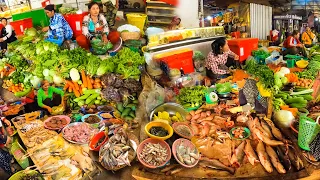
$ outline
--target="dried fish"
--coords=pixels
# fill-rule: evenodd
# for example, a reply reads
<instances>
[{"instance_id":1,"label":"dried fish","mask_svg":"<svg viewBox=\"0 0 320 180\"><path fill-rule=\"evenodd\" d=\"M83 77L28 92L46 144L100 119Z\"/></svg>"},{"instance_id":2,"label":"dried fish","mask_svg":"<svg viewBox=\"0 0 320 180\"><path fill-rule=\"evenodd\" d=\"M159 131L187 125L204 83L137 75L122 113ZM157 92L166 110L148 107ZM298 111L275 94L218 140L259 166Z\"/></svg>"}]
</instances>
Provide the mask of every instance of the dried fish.
<instances>
[{"instance_id":1,"label":"dried fish","mask_svg":"<svg viewBox=\"0 0 320 180\"><path fill-rule=\"evenodd\" d=\"M139 156L143 161L150 165L155 166L159 166L163 164L166 160L168 156L167 149L158 143L157 144L147 143L143 148Z\"/></svg>"},{"instance_id":2,"label":"dried fish","mask_svg":"<svg viewBox=\"0 0 320 180\"><path fill-rule=\"evenodd\" d=\"M183 141L181 141L180 145L177 146L176 155L179 162L191 166L189 165L194 165L199 158L198 152L196 148L192 149L189 147L184 146Z\"/></svg>"}]
</instances>

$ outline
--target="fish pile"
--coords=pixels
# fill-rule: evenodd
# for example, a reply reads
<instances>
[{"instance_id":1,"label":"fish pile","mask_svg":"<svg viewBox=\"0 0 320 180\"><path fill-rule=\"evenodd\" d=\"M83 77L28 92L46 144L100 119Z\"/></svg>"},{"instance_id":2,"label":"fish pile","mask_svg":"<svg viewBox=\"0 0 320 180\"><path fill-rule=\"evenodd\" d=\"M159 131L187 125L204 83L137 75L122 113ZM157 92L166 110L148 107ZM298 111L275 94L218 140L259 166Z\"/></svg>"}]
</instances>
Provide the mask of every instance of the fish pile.
<instances>
[{"instance_id":1,"label":"fish pile","mask_svg":"<svg viewBox=\"0 0 320 180\"><path fill-rule=\"evenodd\" d=\"M141 152L139 155L140 159L141 159L148 164L154 166L159 166L163 164L166 160L168 156L167 149L159 144L160 143L155 144L151 143L146 143Z\"/></svg>"},{"instance_id":2,"label":"fish pile","mask_svg":"<svg viewBox=\"0 0 320 180\"><path fill-rule=\"evenodd\" d=\"M28 130L24 134L26 138L25 139L25 144L28 148L33 147L38 144L41 144L51 138L52 138L58 134L54 131L49 130L44 128L45 127L39 126L40 127L33 126L33 128ZM28 127L30 127L29 125Z\"/></svg>"},{"instance_id":3,"label":"fish pile","mask_svg":"<svg viewBox=\"0 0 320 180\"><path fill-rule=\"evenodd\" d=\"M136 149L137 146L135 142L129 139L127 133L123 130L125 129L119 129L116 134L109 139L102 147L99 152L99 162L106 168L112 170L118 168L122 166L131 166L130 163L131 158L129 157L135 157L135 153Z\"/></svg>"},{"instance_id":4,"label":"fish pile","mask_svg":"<svg viewBox=\"0 0 320 180\"><path fill-rule=\"evenodd\" d=\"M182 140L180 144L180 145L177 146L176 155L178 160L182 163L186 165L194 165L199 158L198 152L196 148L191 149L191 148L184 145Z\"/></svg>"},{"instance_id":5,"label":"fish pile","mask_svg":"<svg viewBox=\"0 0 320 180\"><path fill-rule=\"evenodd\" d=\"M73 141L79 143L88 143L90 139L91 136L98 131L98 130L92 127L88 124L84 123L80 123L75 125L66 127L63 131L63 134L66 139L70 141Z\"/></svg>"}]
</instances>

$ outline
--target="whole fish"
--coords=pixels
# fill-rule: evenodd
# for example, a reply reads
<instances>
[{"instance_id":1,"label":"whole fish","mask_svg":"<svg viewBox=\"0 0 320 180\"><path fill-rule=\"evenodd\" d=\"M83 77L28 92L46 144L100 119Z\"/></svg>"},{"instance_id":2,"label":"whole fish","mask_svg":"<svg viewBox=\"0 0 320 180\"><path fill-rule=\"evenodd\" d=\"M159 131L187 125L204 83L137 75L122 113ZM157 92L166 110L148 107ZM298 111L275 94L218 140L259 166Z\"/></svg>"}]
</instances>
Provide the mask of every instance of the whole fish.
<instances>
[{"instance_id":1,"label":"whole fish","mask_svg":"<svg viewBox=\"0 0 320 180\"><path fill-rule=\"evenodd\" d=\"M278 155L279 159L281 163L288 172L291 168L291 162L288 155L286 154L285 147L283 146L277 146L276 149L276 151Z\"/></svg>"},{"instance_id":2,"label":"whole fish","mask_svg":"<svg viewBox=\"0 0 320 180\"><path fill-rule=\"evenodd\" d=\"M224 165L224 164L219 161L215 159L203 158L202 157L199 163L200 166L202 167L206 167L220 170L227 171L231 174L234 174L235 173L235 169Z\"/></svg>"},{"instance_id":3,"label":"whole fish","mask_svg":"<svg viewBox=\"0 0 320 180\"><path fill-rule=\"evenodd\" d=\"M260 139L262 141L266 144L272 146L284 145L284 143L280 141L272 140L269 138L265 136L264 135L260 130L256 129L255 128L253 133L255 133L259 140Z\"/></svg>"},{"instance_id":4,"label":"whole fish","mask_svg":"<svg viewBox=\"0 0 320 180\"><path fill-rule=\"evenodd\" d=\"M246 145L244 151L247 157L249 162L251 162L249 163L253 165L257 162L259 162L259 160L257 156L250 143L250 140L246 140Z\"/></svg>"},{"instance_id":5,"label":"whole fish","mask_svg":"<svg viewBox=\"0 0 320 180\"><path fill-rule=\"evenodd\" d=\"M286 171L283 166L280 162L280 161L276 153L272 147L267 145L266 146L266 151L270 158L273 165L276 169L279 172L277 173L282 173L282 174L286 173Z\"/></svg>"},{"instance_id":6,"label":"whole fish","mask_svg":"<svg viewBox=\"0 0 320 180\"><path fill-rule=\"evenodd\" d=\"M246 123L248 127L252 133L251 134L253 138L254 139L258 139L258 138L255 133L253 133L255 129L254 124L254 122L251 116L249 116L248 121L247 119Z\"/></svg>"},{"instance_id":7,"label":"whole fish","mask_svg":"<svg viewBox=\"0 0 320 180\"><path fill-rule=\"evenodd\" d=\"M260 161L262 165L265 169L266 171L270 173L273 172L273 169L271 164L267 153L266 152L264 145L262 141L259 141L258 145L257 146L256 151L258 155Z\"/></svg>"},{"instance_id":8,"label":"whole fish","mask_svg":"<svg viewBox=\"0 0 320 180\"><path fill-rule=\"evenodd\" d=\"M294 167L298 170L300 170L304 168L304 166L303 162L297 154L294 148L292 148L288 147L288 155L290 160Z\"/></svg>"},{"instance_id":9,"label":"whole fish","mask_svg":"<svg viewBox=\"0 0 320 180\"><path fill-rule=\"evenodd\" d=\"M273 121L265 117L264 119L268 124L271 128L272 133L274 137L277 137L275 138L281 141L283 140L283 137L281 131L276 127L275 126L273 122L271 122Z\"/></svg>"},{"instance_id":10,"label":"whole fish","mask_svg":"<svg viewBox=\"0 0 320 180\"><path fill-rule=\"evenodd\" d=\"M230 161L230 163L236 167L240 167L240 165L243 159L244 155L244 149L246 141L244 141L235 149Z\"/></svg>"},{"instance_id":11,"label":"whole fish","mask_svg":"<svg viewBox=\"0 0 320 180\"><path fill-rule=\"evenodd\" d=\"M265 121L261 120L261 125L264 130L268 135L269 133L269 137L272 138L272 136L273 138L272 133L269 126L268 125Z\"/></svg>"},{"instance_id":12,"label":"whole fish","mask_svg":"<svg viewBox=\"0 0 320 180\"><path fill-rule=\"evenodd\" d=\"M257 118L255 118L254 121L254 127L258 129L259 131L263 133L263 135L269 138L272 138L272 135L270 134L266 131L265 131L260 123L259 119Z\"/></svg>"}]
</instances>

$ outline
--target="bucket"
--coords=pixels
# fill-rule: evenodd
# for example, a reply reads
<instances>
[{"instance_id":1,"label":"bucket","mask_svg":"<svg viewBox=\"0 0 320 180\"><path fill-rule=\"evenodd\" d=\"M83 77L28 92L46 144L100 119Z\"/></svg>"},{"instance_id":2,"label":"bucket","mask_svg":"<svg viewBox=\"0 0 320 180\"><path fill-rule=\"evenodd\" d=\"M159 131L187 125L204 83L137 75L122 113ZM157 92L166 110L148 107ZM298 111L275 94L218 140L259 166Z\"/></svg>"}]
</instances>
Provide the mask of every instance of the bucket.
<instances>
[{"instance_id":1,"label":"bucket","mask_svg":"<svg viewBox=\"0 0 320 180\"><path fill-rule=\"evenodd\" d=\"M82 35L82 24L84 16L88 14L89 13L85 12L81 14L73 14L65 15L64 17L70 26L73 32L73 36L76 37Z\"/></svg>"},{"instance_id":2,"label":"bucket","mask_svg":"<svg viewBox=\"0 0 320 180\"><path fill-rule=\"evenodd\" d=\"M128 20L128 23L135 26L139 28L141 33L143 34L144 30L143 31L144 27L147 17L148 16L144 14L132 13L131 13L126 15Z\"/></svg>"},{"instance_id":3,"label":"bucket","mask_svg":"<svg viewBox=\"0 0 320 180\"><path fill-rule=\"evenodd\" d=\"M295 60L293 59L289 59L285 62L287 63L287 67L289 68L293 68L295 65Z\"/></svg>"},{"instance_id":4,"label":"bucket","mask_svg":"<svg viewBox=\"0 0 320 180\"><path fill-rule=\"evenodd\" d=\"M319 122L320 116L318 116L316 122L312 119L305 116L300 116L299 126L298 139L298 143L299 147L305 150L310 151L310 149L309 144L313 141L316 136L320 131L320 125L318 124Z\"/></svg>"}]
</instances>

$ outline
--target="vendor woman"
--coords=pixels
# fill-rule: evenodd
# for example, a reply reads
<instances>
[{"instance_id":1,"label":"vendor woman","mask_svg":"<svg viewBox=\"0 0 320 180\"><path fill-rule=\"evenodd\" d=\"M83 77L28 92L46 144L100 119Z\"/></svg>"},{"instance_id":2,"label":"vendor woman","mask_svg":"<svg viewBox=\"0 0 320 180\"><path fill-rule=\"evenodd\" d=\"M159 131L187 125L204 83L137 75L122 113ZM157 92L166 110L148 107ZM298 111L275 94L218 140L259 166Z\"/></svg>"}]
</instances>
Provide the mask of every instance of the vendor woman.
<instances>
[{"instance_id":1,"label":"vendor woman","mask_svg":"<svg viewBox=\"0 0 320 180\"><path fill-rule=\"evenodd\" d=\"M226 77L229 73L229 67L234 66L238 64L237 61L239 60L239 56L232 52L229 48L226 38L222 37L217 39L211 44L212 50L208 55L206 63L207 76L212 79L221 79Z\"/></svg>"},{"instance_id":2,"label":"vendor woman","mask_svg":"<svg viewBox=\"0 0 320 180\"><path fill-rule=\"evenodd\" d=\"M109 32L109 29L107 21L105 17L101 14L100 13L100 8L98 3L96 2L91 2L88 6L89 12L90 13L83 18L82 29L82 35L78 36L76 40L79 46L87 50L89 50L90 46L90 42L95 39L100 39L104 42L108 42L107 36Z\"/></svg>"},{"instance_id":3,"label":"vendor woman","mask_svg":"<svg viewBox=\"0 0 320 180\"><path fill-rule=\"evenodd\" d=\"M39 106L40 107L47 110L50 114L52 111L52 109L51 108L55 106L64 106L64 94L63 90L61 90L52 86L51 87L49 83L47 80L43 80L41 84L41 88L38 91L37 97L37 101Z\"/></svg>"},{"instance_id":4,"label":"vendor woman","mask_svg":"<svg viewBox=\"0 0 320 180\"><path fill-rule=\"evenodd\" d=\"M62 45L65 40L69 40L72 38L73 34L73 32L70 26L63 16L60 14L55 12L54 6L55 5L51 4L49 5L48 5L44 8L47 15L50 19L50 25L47 27L45 27L41 30L44 32L48 32L48 37L46 40L59 45L60 46Z\"/></svg>"}]
</instances>

